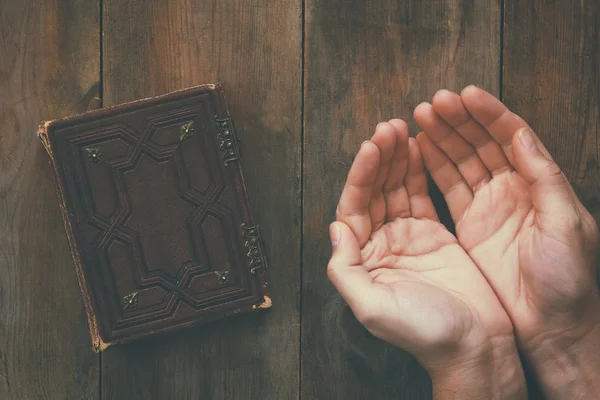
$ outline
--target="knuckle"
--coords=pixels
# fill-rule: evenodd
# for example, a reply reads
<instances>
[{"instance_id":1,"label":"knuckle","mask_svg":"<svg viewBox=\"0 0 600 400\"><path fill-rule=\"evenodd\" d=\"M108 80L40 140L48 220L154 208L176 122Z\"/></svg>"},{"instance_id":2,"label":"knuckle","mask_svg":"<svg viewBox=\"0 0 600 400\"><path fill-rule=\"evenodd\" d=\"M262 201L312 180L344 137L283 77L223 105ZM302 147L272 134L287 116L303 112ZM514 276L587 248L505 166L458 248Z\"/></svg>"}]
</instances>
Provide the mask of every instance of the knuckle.
<instances>
[{"instance_id":1,"label":"knuckle","mask_svg":"<svg viewBox=\"0 0 600 400\"><path fill-rule=\"evenodd\" d=\"M337 206L336 211L336 215L339 216L347 215L348 213L348 207L345 205L341 203Z\"/></svg>"},{"instance_id":2,"label":"knuckle","mask_svg":"<svg viewBox=\"0 0 600 400\"><path fill-rule=\"evenodd\" d=\"M563 186L564 186L566 179L560 168L556 163L548 161L544 166L542 166L539 172L539 178L536 183L538 185L543 185L547 187L550 187L554 190L564 190Z\"/></svg>"},{"instance_id":3,"label":"knuckle","mask_svg":"<svg viewBox=\"0 0 600 400\"><path fill-rule=\"evenodd\" d=\"M563 178L562 172L559 166L554 162L548 161L546 165L543 168L543 170L547 176L554 177L558 177Z\"/></svg>"}]
</instances>

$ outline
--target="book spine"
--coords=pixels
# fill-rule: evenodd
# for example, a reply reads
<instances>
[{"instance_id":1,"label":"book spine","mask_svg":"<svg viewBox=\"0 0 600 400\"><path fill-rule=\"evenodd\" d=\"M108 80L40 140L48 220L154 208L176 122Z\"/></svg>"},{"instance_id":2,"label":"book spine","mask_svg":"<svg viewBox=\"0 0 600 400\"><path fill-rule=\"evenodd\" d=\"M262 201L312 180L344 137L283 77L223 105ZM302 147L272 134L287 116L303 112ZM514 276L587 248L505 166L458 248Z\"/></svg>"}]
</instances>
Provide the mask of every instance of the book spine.
<instances>
[{"instance_id":1,"label":"book spine","mask_svg":"<svg viewBox=\"0 0 600 400\"><path fill-rule=\"evenodd\" d=\"M48 121L40 124L37 134L50 158L51 163L54 174L55 187L58 199L62 217L64 223L72 258L75 266L79 285L83 300L92 344L92 348L94 352L100 352L111 346L111 343L104 342L101 337L95 313L93 311L90 293L85 278L75 239L75 235L68 210L66 204L64 187L54 155L53 146L49 136L49 132L52 122Z\"/></svg>"},{"instance_id":2,"label":"book spine","mask_svg":"<svg viewBox=\"0 0 600 400\"><path fill-rule=\"evenodd\" d=\"M263 267L259 268L254 268L257 263L251 256L257 254L255 248L249 248L250 242L244 237L245 245L248 249L248 255L251 266L250 267L251 274L258 279L263 298L260 302L254 305L252 309L264 309L272 307L273 302L271 297L268 280L267 261L263 240L259 230L255 229L257 237L257 241L250 247L260 245L259 249L260 257ZM242 208L246 227L257 228L252 216L251 208L249 200L247 196L247 191L240 160L239 149L237 154L238 158L237 162L229 166L225 163L225 167L235 169L235 183L237 192L242 194ZM223 121L227 119L231 119L224 91L220 84L215 84L213 89L215 92L216 106L218 115L217 124L217 131L219 131L219 120ZM242 225L242 235L250 233ZM237 133L233 133L234 140L239 140ZM234 129L233 119L229 128Z\"/></svg>"}]
</instances>

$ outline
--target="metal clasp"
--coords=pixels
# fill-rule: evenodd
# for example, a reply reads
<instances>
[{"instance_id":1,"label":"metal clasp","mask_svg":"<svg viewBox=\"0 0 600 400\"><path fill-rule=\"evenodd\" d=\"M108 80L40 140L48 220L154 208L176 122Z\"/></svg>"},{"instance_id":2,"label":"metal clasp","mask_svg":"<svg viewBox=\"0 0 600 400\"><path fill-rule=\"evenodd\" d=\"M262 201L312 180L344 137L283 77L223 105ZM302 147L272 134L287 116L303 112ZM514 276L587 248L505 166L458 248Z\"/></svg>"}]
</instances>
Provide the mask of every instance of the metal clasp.
<instances>
[{"instance_id":1,"label":"metal clasp","mask_svg":"<svg viewBox=\"0 0 600 400\"><path fill-rule=\"evenodd\" d=\"M268 267L262 242L262 239L259 226L258 225L252 226L247 226L243 223L241 226L243 236L245 240L244 244L247 250L247 256L250 262L250 270L251 274L255 274L257 270L262 268L267 269Z\"/></svg>"},{"instance_id":2,"label":"metal clasp","mask_svg":"<svg viewBox=\"0 0 600 400\"><path fill-rule=\"evenodd\" d=\"M221 142L220 146L221 156L225 166L228 166L231 162L239 160L239 153L237 143L239 140L236 135L232 117L224 119L219 119L217 115L215 115L215 120L217 127L218 134L217 135Z\"/></svg>"}]
</instances>

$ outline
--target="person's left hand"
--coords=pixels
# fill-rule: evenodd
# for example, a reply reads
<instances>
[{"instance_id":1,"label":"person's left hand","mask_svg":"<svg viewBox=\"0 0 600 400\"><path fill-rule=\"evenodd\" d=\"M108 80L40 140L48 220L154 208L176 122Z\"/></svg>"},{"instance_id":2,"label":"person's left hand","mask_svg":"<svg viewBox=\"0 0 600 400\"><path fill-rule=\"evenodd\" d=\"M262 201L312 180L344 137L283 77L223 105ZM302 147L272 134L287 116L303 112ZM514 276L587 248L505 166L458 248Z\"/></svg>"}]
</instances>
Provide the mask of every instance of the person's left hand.
<instances>
[{"instance_id":1,"label":"person's left hand","mask_svg":"<svg viewBox=\"0 0 600 400\"><path fill-rule=\"evenodd\" d=\"M494 366L502 359L502 365L511 365L511 380L506 387L524 382L513 374L521 369L515 346L511 322L494 293L478 269L450 232L440 223L428 193L426 178L418 145L415 139L408 139L407 125L402 120L379 124L373 138L363 144L354 161L337 209L337 221L331 225L330 232L334 251L328 266L328 275L360 322L374 335L411 352L431 374L435 384L438 373L468 365L470 369L490 367L498 374L496 383L501 382L500 373Z\"/></svg>"}]
</instances>

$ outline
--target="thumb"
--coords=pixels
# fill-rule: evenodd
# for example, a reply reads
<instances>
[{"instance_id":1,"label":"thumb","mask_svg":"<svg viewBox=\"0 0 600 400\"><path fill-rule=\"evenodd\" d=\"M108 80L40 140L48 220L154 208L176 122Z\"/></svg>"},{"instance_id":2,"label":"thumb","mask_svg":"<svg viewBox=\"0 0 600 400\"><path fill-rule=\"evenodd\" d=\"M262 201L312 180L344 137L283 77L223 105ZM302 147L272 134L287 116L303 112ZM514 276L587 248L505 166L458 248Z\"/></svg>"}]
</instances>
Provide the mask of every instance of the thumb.
<instances>
[{"instance_id":1,"label":"thumb","mask_svg":"<svg viewBox=\"0 0 600 400\"><path fill-rule=\"evenodd\" d=\"M332 257L330 263L334 263L340 265L359 265L361 262L361 250L357 239L352 230L344 223L337 221L330 225L329 229L332 246Z\"/></svg>"},{"instance_id":2,"label":"thumb","mask_svg":"<svg viewBox=\"0 0 600 400\"><path fill-rule=\"evenodd\" d=\"M361 250L357 239L351 229L344 223L338 221L330 224L330 234L333 250L332 255L327 268L327 274L329 278L341 295L360 321L369 311L365 309L370 303L369 299L372 299L373 285L372 277L368 272L361 264Z\"/></svg>"},{"instance_id":3,"label":"thumb","mask_svg":"<svg viewBox=\"0 0 600 400\"><path fill-rule=\"evenodd\" d=\"M547 213L558 212L564 209L566 205L572 205L573 201L572 190L569 183L559 167L553 160L539 139L529 128L525 127L518 130L514 136L512 146L517 170L526 182L532 186L532 190L531 194L534 208L543 213Z\"/></svg>"}]
</instances>

